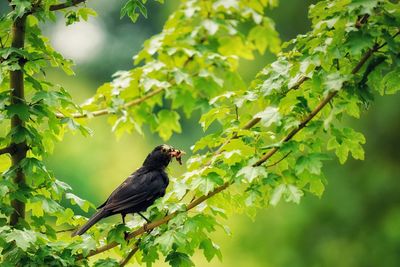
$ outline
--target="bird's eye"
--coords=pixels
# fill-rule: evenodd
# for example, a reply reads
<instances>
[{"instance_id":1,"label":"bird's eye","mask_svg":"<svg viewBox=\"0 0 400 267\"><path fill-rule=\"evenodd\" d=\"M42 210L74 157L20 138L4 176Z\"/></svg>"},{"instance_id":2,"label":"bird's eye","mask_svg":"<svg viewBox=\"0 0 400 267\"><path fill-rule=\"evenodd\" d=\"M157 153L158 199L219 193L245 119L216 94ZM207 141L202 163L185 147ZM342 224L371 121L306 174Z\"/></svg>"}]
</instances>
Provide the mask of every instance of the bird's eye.
<instances>
[{"instance_id":1,"label":"bird's eye","mask_svg":"<svg viewBox=\"0 0 400 267\"><path fill-rule=\"evenodd\" d=\"M162 148L162 152L166 153L164 152L168 151L164 148Z\"/></svg>"}]
</instances>

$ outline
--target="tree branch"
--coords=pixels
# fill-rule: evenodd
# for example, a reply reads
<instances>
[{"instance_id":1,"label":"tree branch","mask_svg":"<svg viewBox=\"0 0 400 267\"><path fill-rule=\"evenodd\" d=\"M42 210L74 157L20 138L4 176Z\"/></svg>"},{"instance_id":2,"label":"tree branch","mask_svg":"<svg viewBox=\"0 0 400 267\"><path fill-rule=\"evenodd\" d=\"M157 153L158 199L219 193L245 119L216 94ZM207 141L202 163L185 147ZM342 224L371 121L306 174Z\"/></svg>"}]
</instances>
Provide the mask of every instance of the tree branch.
<instances>
[{"instance_id":1,"label":"tree branch","mask_svg":"<svg viewBox=\"0 0 400 267\"><path fill-rule=\"evenodd\" d=\"M311 121L330 101L333 98L337 95L339 91L333 91L328 94L306 118L293 130L284 138L282 139L281 143L289 141ZM174 212L158 220L145 225L127 235L127 240L134 238L146 232L166 223L176 216L179 212ZM229 187L233 182L225 182L224 184L216 188L211 192L196 199L187 205L186 211L191 210L205 201ZM376 45L374 47L368 50L353 69L350 73L354 74L358 72L372 55L375 52L379 50L382 46ZM103 246L89 253L86 257L90 257L116 247L119 243L113 242ZM279 149L279 147L274 147L265 155L252 166L259 166L273 156ZM242 129L250 129L262 119L256 117L249 121ZM79 254L78 259L84 258ZM307 79L301 79L303 80L298 86ZM216 153L220 153L219 149Z\"/></svg>"},{"instance_id":2,"label":"tree branch","mask_svg":"<svg viewBox=\"0 0 400 267\"><path fill-rule=\"evenodd\" d=\"M49 8L50 11L55 11L67 8L74 6L75 6L86 1L87 0L70 0L68 1L63 3L52 5Z\"/></svg>"},{"instance_id":3,"label":"tree branch","mask_svg":"<svg viewBox=\"0 0 400 267\"><path fill-rule=\"evenodd\" d=\"M285 159L286 158L293 152L291 151L286 154L280 159L273 163L269 165L265 166L267 168L275 166Z\"/></svg>"},{"instance_id":4,"label":"tree branch","mask_svg":"<svg viewBox=\"0 0 400 267\"><path fill-rule=\"evenodd\" d=\"M165 88L159 88L155 90L140 98L133 100L129 102L124 105L124 108L126 108L137 105L154 96L165 90ZM106 109L102 109L100 110L95 111L88 113L76 113L72 114L73 119L74 118L84 118L89 116L90 113L90 115L95 117L112 113L110 110ZM193 56L191 56L184 62L183 67L187 66L188 63L193 60ZM56 116L57 118L61 118L68 117L61 113L57 113Z\"/></svg>"},{"instance_id":5,"label":"tree branch","mask_svg":"<svg viewBox=\"0 0 400 267\"><path fill-rule=\"evenodd\" d=\"M165 90L164 88L159 88L147 94L140 98L138 98L129 102L124 105L124 108L126 108L137 105L156 95ZM90 116L88 115L95 117L112 113L110 110L106 109L102 109L96 111L84 113L75 113L71 115L71 117L76 118L85 118ZM58 118L63 118L68 117L61 113L57 113L56 116Z\"/></svg>"},{"instance_id":6,"label":"tree branch","mask_svg":"<svg viewBox=\"0 0 400 267\"><path fill-rule=\"evenodd\" d=\"M121 266L119 267L122 267L126 265L138 250L139 249L138 244L139 241L135 243L132 249L124 259L120 261L119 265Z\"/></svg>"},{"instance_id":7,"label":"tree branch","mask_svg":"<svg viewBox=\"0 0 400 267\"><path fill-rule=\"evenodd\" d=\"M0 149L0 155L5 154L11 154L13 152L13 148L11 146L7 146L7 147Z\"/></svg>"}]
</instances>

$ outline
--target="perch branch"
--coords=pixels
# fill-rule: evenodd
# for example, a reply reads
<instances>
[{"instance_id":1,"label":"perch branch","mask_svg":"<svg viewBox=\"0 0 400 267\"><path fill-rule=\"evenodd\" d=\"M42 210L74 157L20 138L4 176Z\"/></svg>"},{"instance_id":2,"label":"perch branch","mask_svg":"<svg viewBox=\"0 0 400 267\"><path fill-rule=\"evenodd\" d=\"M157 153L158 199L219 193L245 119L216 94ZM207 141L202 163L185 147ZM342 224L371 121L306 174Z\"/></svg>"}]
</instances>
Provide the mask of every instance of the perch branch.
<instances>
[{"instance_id":1,"label":"perch branch","mask_svg":"<svg viewBox=\"0 0 400 267\"><path fill-rule=\"evenodd\" d=\"M119 266L122 267L126 265L138 250L139 249L138 244L138 242L136 242L131 250L128 254L124 259L120 261Z\"/></svg>"},{"instance_id":2,"label":"perch branch","mask_svg":"<svg viewBox=\"0 0 400 267\"><path fill-rule=\"evenodd\" d=\"M6 146L8 147L2 148L0 150L0 155L5 154L11 154L13 152L13 148L10 146Z\"/></svg>"}]
</instances>

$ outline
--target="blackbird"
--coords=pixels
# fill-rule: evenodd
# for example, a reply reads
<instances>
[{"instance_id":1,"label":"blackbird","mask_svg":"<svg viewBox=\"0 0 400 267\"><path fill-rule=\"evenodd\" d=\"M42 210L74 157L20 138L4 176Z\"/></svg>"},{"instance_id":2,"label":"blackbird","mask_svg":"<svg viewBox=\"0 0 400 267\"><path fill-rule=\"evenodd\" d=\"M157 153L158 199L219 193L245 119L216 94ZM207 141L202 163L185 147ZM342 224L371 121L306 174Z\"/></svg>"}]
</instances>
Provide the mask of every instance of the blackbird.
<instances>
[{"instance_id":1,"label":"blackbird","mask_svg":"<svg viewBox=\"0 0 400 267\"><path fill-rule=\"evenodd\" d=\"M115 189L104 203L97 208L98 210L87 222L84 226L72 233L72 236L81 235L87 231L91 227L100 220L115 214L121 214L123 223L125 223L125 216L129 213L137 213L148 222L150 221L139 212L144 211L155 202L154 201L160 197L164 196L167 187L169 183L169 179L165 169L168 165L174 156L181 165L181 156L185 153L168 145L161 145L156 147L146 158L142 166L128 177L120 186Z\"/></svg>"}]
</instances>

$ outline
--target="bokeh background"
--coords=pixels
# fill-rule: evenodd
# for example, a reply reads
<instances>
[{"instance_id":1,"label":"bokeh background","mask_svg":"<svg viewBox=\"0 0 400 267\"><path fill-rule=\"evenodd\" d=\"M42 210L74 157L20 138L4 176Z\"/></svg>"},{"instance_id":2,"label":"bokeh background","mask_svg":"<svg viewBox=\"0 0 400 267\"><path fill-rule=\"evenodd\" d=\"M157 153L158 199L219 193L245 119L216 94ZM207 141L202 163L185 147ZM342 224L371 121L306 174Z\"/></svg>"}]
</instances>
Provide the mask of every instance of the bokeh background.
<instances>
[{"instance_id":1,"label":"bokeh background","mask_svg":"<svg viewBox=\"0 0 400 267\"><path fill-rule=\"evenodd\" d=\"M281 203L276 207L260 211L253 221L243 215L232 216L227 222L233 235L228 236L222 231L215 233L215 242L220 245L223 256L222 263L216 259L209 263L198 253L193 259L198 266L246 266L250 267L285 266L313 267L324 266L399 266L400 260L400 110L400 94L393 96L376 96L376 102L366 110L360 120L348 120L348 124L365 134L367 140L365 161L350 160L342 166L335 158L324 167L328 182L325 193L321 199L306 194L300 205ZM168 1L163 5L149 1L149 19L141 18L133 25L128 18L120 19L119 11L124 1L120 0L93 0L88 3L99 13L98 17L65 28L63 19L43 26L53 45L65 56L71 58L77 63L75 76L69 76L50 69L47 74L52 81L61 84L70 91L76 102L81 102L93 95L97 87L110 80L114 72L132 67L132 56L138 51L145 40L160 31L165 20L178 4L176 0ZM67 134L64 140L56 146L54 153L47 161L57 178L72 185L74 193L99 205L120 182L141 164L144 157L156 144L162 143L161 139L147 131L144 137L136 134L122 136L118 141L112 132L106 117L92 119L88 126L95 132L91 138L85 138L79 135ZM268 13L274 20L283 40L287 40L309 30L310 23L307 17L307 8L313 1L291 0L281 2L279 7ZM203 134L198 124L199 113L192 119L183 121L182 133L173 137L168 143L186 150ZM241 72L248 82L264 65L273 60L273 55L256 56L257 61L243 61ZM174 162L170 170L173 176L177 176L185 170ZM161 258L157 265L166 265Z\"/></svg>"}]
</instances>

